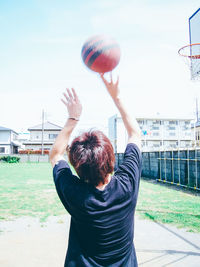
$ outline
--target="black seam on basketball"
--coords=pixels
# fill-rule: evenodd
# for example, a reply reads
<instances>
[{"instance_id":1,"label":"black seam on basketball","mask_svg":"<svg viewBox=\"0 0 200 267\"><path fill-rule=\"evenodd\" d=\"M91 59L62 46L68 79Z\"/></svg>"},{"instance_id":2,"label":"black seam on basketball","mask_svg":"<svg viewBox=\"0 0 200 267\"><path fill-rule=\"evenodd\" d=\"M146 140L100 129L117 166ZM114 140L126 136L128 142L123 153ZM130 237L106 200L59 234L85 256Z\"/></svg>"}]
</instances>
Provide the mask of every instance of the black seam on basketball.
<instances>
[{"instance_id":1,"label":"black seam on basketball","mask_svg":"<svg viewBox=\"0 0 200 267\"><path fill-rule=\"evenodd\" d=\"M98 57L99 56L104 52L107 50L112 49L110 48L120 47L116 44L112 44L114 45L107 46L103 48L102 48L94 53L90 58L87 63L86 65L90 68L94 62Z\"/></svg>"},{"instance_id":2,"label":"black seam on basketball","mask_svg":"<svg viewBox=\"0 0 200 267\"><path fill-rule=\"evenodd\" d=\"M84 54L83 53L85 49L91 42L91 41L85 44L82 49L82 56L84 63L87 57L90 53L91 51L92 53L92 50L102 43L104 42L104 40L100 40L92 44L92 46L91 46L86 50Z\"/></svg>"}]
</instances>

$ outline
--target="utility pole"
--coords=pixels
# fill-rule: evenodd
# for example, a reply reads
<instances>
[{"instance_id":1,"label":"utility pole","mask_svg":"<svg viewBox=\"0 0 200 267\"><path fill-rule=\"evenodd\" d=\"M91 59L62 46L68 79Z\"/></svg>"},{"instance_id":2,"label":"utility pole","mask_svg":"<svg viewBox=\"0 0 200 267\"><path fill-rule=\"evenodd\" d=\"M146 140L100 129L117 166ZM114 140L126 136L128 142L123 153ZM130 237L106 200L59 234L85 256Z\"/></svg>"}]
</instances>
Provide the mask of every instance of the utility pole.
<instances>
[{"instance_id":1,"label":"utility pole","mask_svg":"<svg viewBox=\"0 0 200 267\"><path fill-rule=\"evenodd\" d=\"M42 148L41 153L43 156L44 152L44 110L42 110Z\"/></svg>"}]
</instances>

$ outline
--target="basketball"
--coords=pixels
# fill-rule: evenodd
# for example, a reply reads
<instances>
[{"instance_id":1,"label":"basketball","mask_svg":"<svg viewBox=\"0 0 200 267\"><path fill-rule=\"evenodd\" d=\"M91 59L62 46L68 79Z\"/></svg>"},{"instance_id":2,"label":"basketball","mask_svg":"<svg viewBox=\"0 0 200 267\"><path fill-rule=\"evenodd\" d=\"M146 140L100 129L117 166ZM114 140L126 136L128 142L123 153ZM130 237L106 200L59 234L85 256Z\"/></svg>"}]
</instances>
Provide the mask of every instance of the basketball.
<instances>
[{"instance_id":1,"label":"basketball","mask_svg":"<svg viewBox=\"0 0 200 267\"><path fill-rule=\"evenodd\" d=\"M81 54L83 61L88 68L95 72L102 73L104 73L112 71L118 64L120 60L120 48L118 44L114 39L107 36L104 36L100 35L98 36L94 36L88 39L84 44L82 48Z\"/></svg>"}]
</instances>

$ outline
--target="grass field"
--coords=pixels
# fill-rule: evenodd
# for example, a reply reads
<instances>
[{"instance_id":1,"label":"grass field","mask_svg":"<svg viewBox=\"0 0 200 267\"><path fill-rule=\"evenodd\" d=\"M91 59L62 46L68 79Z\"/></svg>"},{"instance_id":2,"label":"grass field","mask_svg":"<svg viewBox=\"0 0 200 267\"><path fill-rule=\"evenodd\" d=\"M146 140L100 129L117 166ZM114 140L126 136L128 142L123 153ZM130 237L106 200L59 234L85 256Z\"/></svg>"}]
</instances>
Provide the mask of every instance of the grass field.
<instances>
[{"instance_id":1,"label":"grass field","mask_svg":"<svg viewBox=\"0 0 200 267\"><path fill-rule=\"evenodd\" d=\"M49 163L33 163L5 164L1 163L0 166L0 220L9 220L23 216L32 216L40 218L41 222L46 220L48 216L56 216L65 214L65 211L57 196L52 176L52 169ZM149 219L163 223L169 223L177 226L186 228L189 231L200 232L200 197L181 191L174 190L168 187L142 180L141 182L138 203L136 212L140 217Z\"/></svg>"},{"instance_id":2,"label":"grass field","mask_svg":"<svg viewBox=\"0 0 200 267\"><path fill-rule=\"evenodd\" d=\"M1 220L8 220L12 219L16 217L25 216L30 216L39 217L41 221L45 221L48 216L64 214L65 211L57 196L54 185L52 175L52 169L49 163L26 163L10 164L2 163L0 166L0 217Z\"/></svg>"},{"instance_id":3,"label":"grass field","mask_svg":"<svg viewBox=\"0 0 200 267\"><path fill-rule=\"evenodd\" d=\"M141 184L137 208L137 213L143 218L147 218L157 222L173 224L181 228L185 228L191 232L200 232L200 195L195 195L185 191L180 190L176 190L172 187L161 184L154 182L150 182L142 179Z\"/></svg>"}]
</instances>

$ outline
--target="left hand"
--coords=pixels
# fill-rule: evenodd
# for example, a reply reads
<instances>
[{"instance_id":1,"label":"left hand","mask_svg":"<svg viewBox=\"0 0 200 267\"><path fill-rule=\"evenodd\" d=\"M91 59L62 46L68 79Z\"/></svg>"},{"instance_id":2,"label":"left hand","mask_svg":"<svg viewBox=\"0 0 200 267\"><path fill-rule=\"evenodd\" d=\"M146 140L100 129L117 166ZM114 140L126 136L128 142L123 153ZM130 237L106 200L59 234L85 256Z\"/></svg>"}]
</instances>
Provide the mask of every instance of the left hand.
<instances>
[{"instance_id":1,"label":"left hand","mask_svg":"<svg viewBox=\"0 0 200 267\"><path fill-rule=\"evenodd\" d=\"M61 99L61 100L67 108L69 117L76 118L78 120L80 118L82 111L82 106L78 97L74 89L72 88L70 91L67 87L66 92L63 93L64 97L64 99Z\"/></svg>"}]
</instances>

